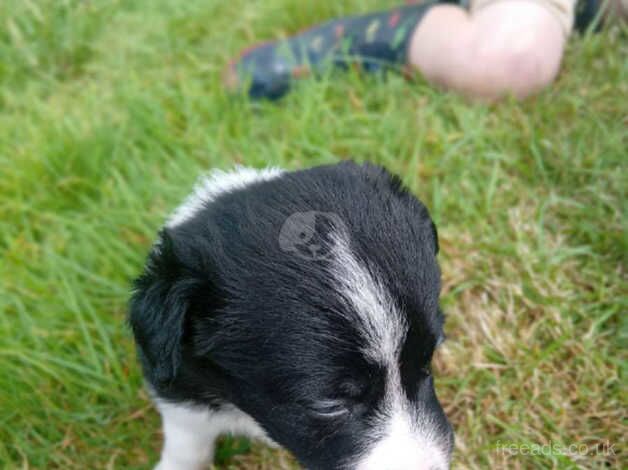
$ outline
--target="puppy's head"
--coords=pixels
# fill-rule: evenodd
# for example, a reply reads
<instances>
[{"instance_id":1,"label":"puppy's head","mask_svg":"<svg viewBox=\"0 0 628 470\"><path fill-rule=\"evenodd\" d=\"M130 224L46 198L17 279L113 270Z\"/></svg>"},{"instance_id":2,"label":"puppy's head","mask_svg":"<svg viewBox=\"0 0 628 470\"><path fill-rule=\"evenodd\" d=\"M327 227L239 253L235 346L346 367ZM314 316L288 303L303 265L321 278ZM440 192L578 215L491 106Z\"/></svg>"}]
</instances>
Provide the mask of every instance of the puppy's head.
<instances>
[{"instance_id":1,"label":"puppy's head","mask_svg":"<svg viewBox=\"0 0 628 470\"><path fill-rule=\"evenodd\" d=\"M438 244L435 228L424 206L401 187L399 181L378 167L345 164L280 175L220 194L182 220L165 228L151 255L132 302L131 320L146 375L158 394L168 399L208 404L230 402L255 419L272 439L294 453L301 463L312 469L400 470L447 469L453 442L452 431L435 394L430 365L433 353L443 337L443 318L439 308L440 274L436 259Z\"/></svg>"}]
</instances>

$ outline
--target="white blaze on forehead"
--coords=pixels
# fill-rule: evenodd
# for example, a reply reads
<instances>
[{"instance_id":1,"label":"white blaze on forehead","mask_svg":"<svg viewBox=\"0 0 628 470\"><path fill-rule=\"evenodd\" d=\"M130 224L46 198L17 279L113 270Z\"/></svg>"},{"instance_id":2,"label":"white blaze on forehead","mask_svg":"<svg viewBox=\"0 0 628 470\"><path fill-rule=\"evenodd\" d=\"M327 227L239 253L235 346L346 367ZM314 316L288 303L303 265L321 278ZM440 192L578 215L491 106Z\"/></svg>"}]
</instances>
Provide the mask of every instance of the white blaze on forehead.
<instances>
[{"instance_id":1,"label":"white blaze on forehead","mask_svg":"<svg viewBox=\"0 0 628 470\"><path fill-rule=\"evenodd\" d=\"M439 427L427 410L421 409L409 401L402 387L399 366L399 357L408 329L407 323L397 308L390 294L380 280L373 266L368 267L360 262L352 252L346 239L347 234L339 233L332 237L334 243L333 274L339 286L338 291L350 304L355 315L349 314L367 340L367 346L363 352L370 358L386 367L386 388L380 415L373 421L371 441L367 443L356 463L347 466L359 470L444 470L449 468L448 443L449 436L438 431Z\"/></svg>"},{"instance_id":2,"label":"white blaze on forehead","mask_svg":"<svg viewBox=\"0 0 628 470\"><path fill-rule=\"evenodd\" d=\"M277 177L284 172L278 168L257 169L238 166L232 171L228 172L220 170L213 170L207 175L198 179L193 191L179 207L175 210L166 223L166 227L171 228L184 222L193 217L195 213L202 209L206 203L211 201L222 193L244 188L249 185L261 181L267 181Z\"/></svg>"},{"instance_id":3,"label":"white blaze on forehead","mask_svg":"<svg viewBox=\"0 0 628 470\"><path fill-rule=\"evenodd\" d=\"M333 238L335 243L333 252L334 256L333 274L339 285L338 293L344 297L351 305L352 309L357 315L356 319L358 327L367 340L367 345L364 352L371 358L390 368L396 368L401 347L407 331L407 326L403 318L398 311L390 295L374 272L357 260L344 237L348 234L336 234Z\"/></svg>"}]
</instances>

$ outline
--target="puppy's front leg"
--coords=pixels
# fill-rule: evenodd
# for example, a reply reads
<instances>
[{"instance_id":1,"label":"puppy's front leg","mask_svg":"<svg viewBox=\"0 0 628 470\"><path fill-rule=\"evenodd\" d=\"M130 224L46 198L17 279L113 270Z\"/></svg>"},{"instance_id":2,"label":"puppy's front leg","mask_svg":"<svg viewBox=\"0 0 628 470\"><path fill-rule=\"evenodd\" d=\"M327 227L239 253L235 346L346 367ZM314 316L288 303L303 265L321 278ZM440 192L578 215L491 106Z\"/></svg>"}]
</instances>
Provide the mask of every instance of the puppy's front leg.
<instances>
[{"instance_id":1,"label":"puppy's front leg","mask_svg":"<svg viewBox=\"0 0 628 470\"><path fill-rule=\"evenodd\" d=\"M157 400L157 406L162 416L164 437L164 444L160 461L155 470L200 470L206 468L213 458L215 441L220 431L212 422L212 412L207 409L194 407L184 404L169 403Z\"/></svg>"}]
</instances>

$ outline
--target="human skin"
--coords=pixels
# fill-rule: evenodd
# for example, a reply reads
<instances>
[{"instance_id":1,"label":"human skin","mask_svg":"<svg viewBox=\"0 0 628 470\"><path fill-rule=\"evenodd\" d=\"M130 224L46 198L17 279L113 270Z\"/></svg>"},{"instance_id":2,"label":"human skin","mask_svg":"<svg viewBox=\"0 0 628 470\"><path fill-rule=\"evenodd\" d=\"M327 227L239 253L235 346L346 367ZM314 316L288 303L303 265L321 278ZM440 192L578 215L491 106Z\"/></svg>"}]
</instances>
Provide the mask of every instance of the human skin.
<instances>
[{"instance_id":1,"label":"human skin","mask_svg":"<svg viewBox=\"0 0 628 470\"><path fill-rule=\"evenodd\" d=\"M501 0L471 13L455 5L438 5L429 10L413 33L408 51L408 62L432 83L480 100L492 101L508 94L520 99L532 95L550 84L558 73L566 41L566 36L558 19L547 9L538 3L527 0Z\"/></svg>"}]
</instances>

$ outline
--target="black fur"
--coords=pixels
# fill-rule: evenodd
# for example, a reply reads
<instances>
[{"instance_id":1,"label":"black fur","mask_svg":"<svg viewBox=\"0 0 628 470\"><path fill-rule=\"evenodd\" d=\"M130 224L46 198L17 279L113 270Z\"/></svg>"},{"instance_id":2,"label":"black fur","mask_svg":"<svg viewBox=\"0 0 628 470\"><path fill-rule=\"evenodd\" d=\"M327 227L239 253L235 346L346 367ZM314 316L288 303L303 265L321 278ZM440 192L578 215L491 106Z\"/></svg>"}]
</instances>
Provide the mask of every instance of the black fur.
<instances>
[{"instance_id":1,"label":"black fur","mask_svg":"<svg viewBox=\"0 0 628 470\"><path fill-rule=\"evenodd\" d=\"M293 452L303 465L313 469L333 469L359 452L385 391L386 368L366 358L360 349L366 344L352 320L359 314L342 297L335 294L335 280L330 274L332 259L324 252L314 260L282 249L278 241L285 221L294 213L336 214L338 218L322 216L316 231L321 247L329 246L328 235L344 227L349 233L351 250L357 259L376 270L410 327L400 360L403 387L410 400L424 402L447 436L451 431L433 390L429 367L444 322L438 308L440 274L436 259L438 248L436 230L425 207L403 187L399 179L378 166L347 163L284 174L276 179L222 194L182 224L163 230L149 257L144 273L136 282L129 315L145 376L160 398L214 406L231 402L259 422L271 438Z\"/></svg>"}]
</instances>

